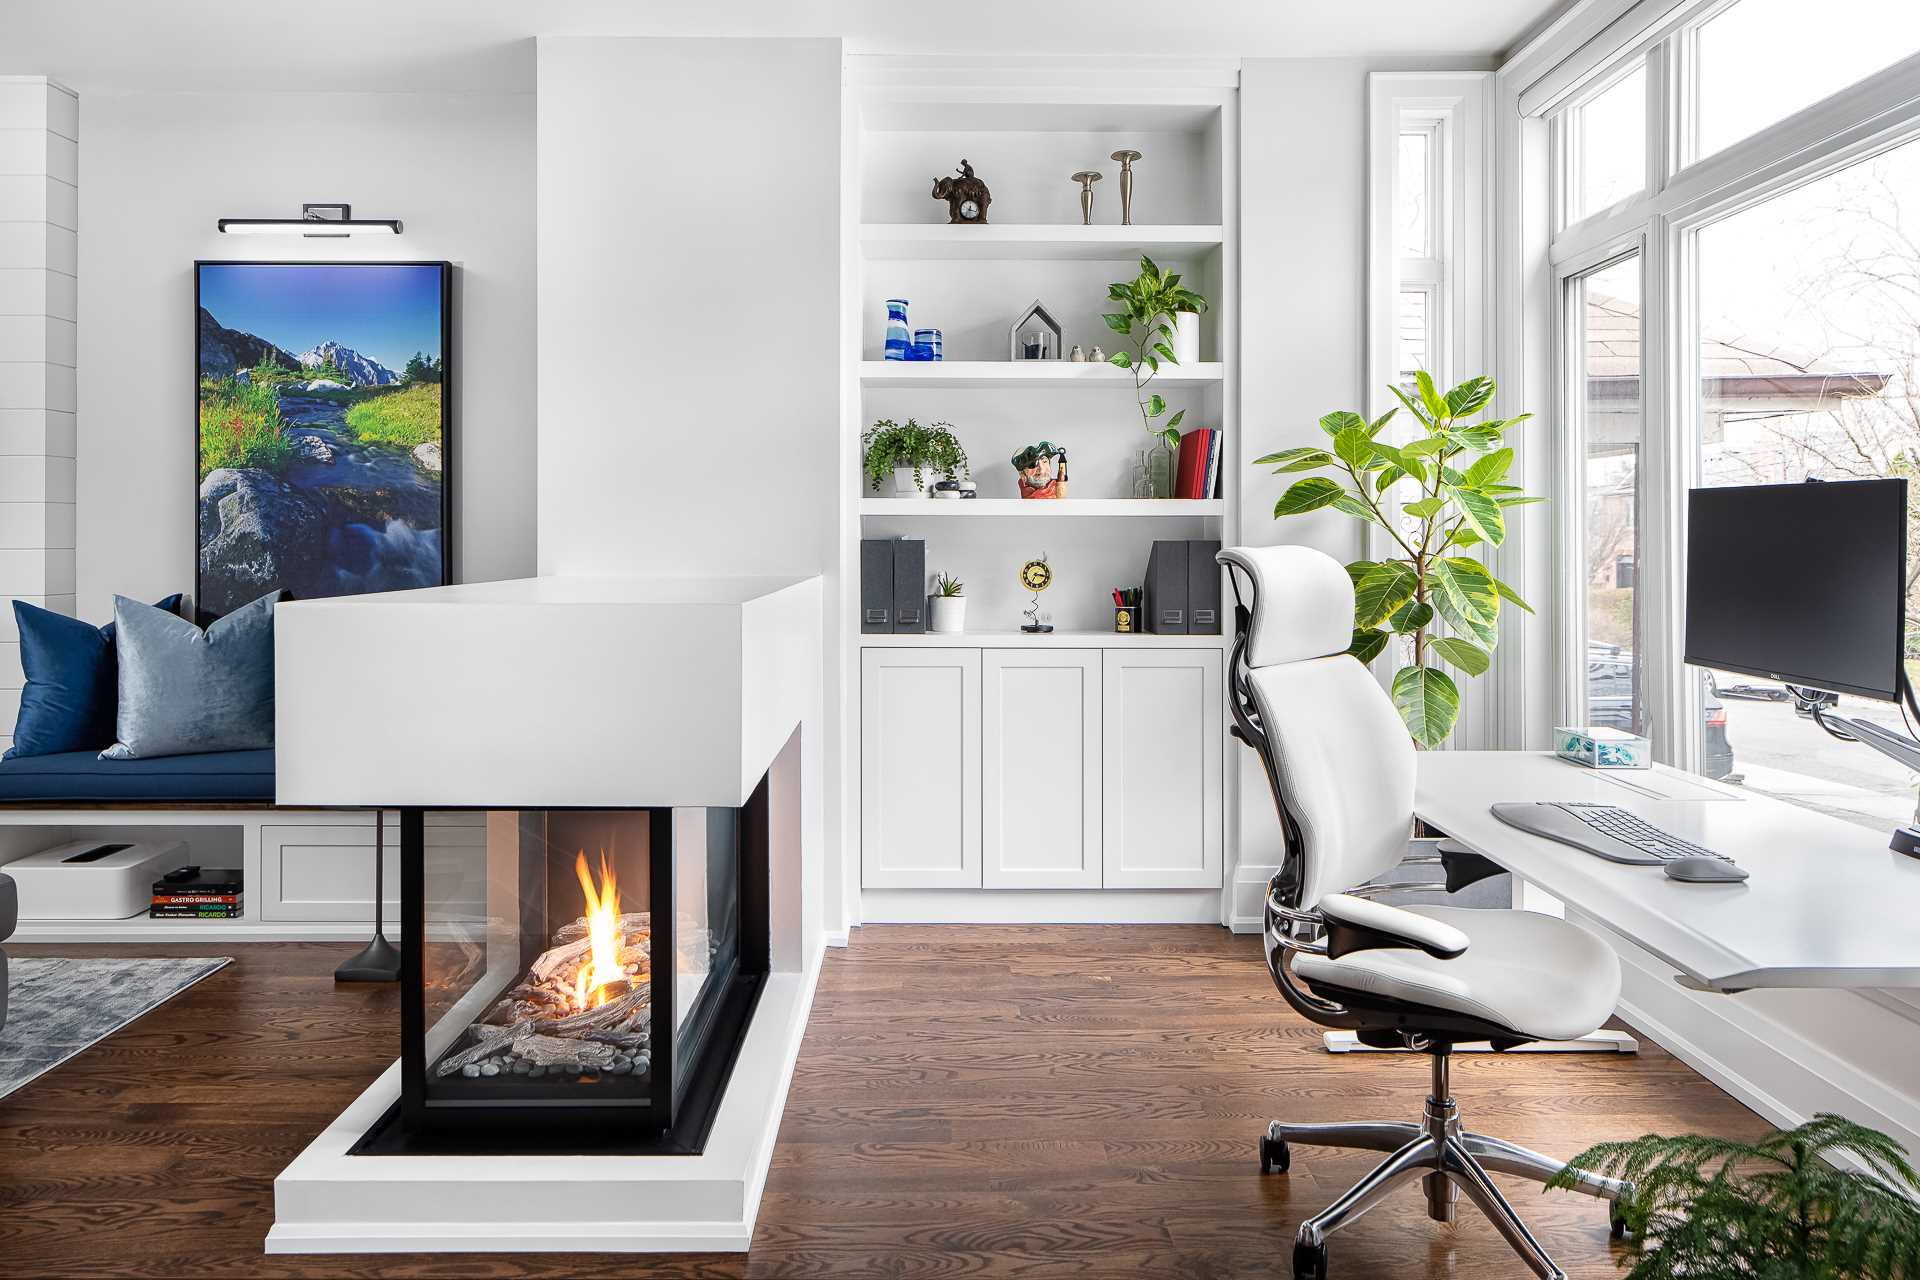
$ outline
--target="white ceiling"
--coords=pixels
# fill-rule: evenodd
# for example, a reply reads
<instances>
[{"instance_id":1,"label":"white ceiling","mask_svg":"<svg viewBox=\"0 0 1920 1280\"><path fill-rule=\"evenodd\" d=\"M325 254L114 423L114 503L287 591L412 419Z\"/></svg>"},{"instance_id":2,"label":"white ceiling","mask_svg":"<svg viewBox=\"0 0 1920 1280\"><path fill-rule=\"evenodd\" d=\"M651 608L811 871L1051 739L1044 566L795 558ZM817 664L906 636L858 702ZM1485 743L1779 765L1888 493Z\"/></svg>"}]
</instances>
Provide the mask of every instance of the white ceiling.
<instances>
[{"instance_id":1,"label":"white ceiling","mask_svg":"<svg viewBox=\"0 0 1920 1280\"><path fill-rule=\"evenodd\" d=\"M126 90L230 90L531 91L534 67L528 38L538 35L841 35L851 51L875 53L1073 55L1150 54L1199 57L1495 55L1508 49L1568 0L1054 0L5 0L0 5L0 74L49 74L86 93Z\"/></svg>"}]
</instances>

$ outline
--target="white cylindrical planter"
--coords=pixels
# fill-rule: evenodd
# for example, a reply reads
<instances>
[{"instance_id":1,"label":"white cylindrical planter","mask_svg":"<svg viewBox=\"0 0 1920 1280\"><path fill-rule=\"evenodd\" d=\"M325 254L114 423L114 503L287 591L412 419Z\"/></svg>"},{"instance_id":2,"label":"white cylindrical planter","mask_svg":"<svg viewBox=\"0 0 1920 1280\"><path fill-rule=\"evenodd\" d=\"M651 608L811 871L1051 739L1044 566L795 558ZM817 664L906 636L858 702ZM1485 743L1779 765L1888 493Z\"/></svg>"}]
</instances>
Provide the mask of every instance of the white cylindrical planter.
<instances>
[{"instance_id":1,"label":"white cylindrical planter","mask_svg":"<svg viewBox=\"0 0 1920 1280\"><path fill-rule=\"evenodd\" d=\"M1183 312L1173 316L1174 340L1171 345L1178 362L1183 365L1197 364L1200 360L1199 316L1195 313Z\"/></svg>"},{"instance_id":2,"label":"white cylindrical planter","mask_svg":"<svg viewBox=\"0 0 1920 1280\"><path fill-rule=\"evenodd\" d=\"M913 467L895 467L893 471L894 497L911 498L926 497L926 492L915 483Z\"/></svg>"},{"instance_id":3,"label":"white cylindrical planter","mask_svg":"<svg viewBox=\"0 0 1920 1280\"><path fill-rule=\"evenodd\" d=\"M965 596L944 596L934 595L929 598L929 608L928 631L941 634L958 634L964 632L964 623L966 600Z\"/></svg>"}]
</instances>

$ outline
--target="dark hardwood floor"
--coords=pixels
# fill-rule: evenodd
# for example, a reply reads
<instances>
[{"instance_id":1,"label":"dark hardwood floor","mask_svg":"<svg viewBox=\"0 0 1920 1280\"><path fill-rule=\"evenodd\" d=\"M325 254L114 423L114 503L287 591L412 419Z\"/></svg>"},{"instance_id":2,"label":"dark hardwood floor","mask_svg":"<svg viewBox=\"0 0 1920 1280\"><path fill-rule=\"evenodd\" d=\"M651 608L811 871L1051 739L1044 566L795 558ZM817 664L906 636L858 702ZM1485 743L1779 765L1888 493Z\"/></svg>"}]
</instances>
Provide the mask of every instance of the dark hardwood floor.
<instances>
[{"instance_id":1,"label":"dark hardwood floor","mask_svg":"<svg viewBox=\"0 0 1920 1280\"><path fill-rule=\"evenodd\" d=\"M1223 1277L1288 1275L1291 1231L1370 1168L1371 1156L1298 1149L1290 1176L1259 1176L1255 1142L1268 1118L1414 1120L1424 1097L1425 1064L1396 1056L1328 1057L1271 988L1254 941L1207 927L891 928L857 930L852 948L829 952L749 1256L656 1258L622 1255L264 1257L274 1176L397 1052L395 991L331 983L346 946L245 944L226 949L236 963L0 1103L0 1274L13 1280L53 1277L893 1277L1044 1276ZM1760 1119L1651 1045L1636 1059L1608 1055L1464 1057L1455 1070L1466 1125L1564 1156L1590 1141L1677 1129L1757 1134ZM1334 1239L1335 1277L1501 1277L1525 1275L1490 1225L1463 1203L1457 1227L1430 1223L1415 1187ZM1582 1280L1618 1274L1598 1203L1502 1180L1560 1265ZM11 954L211 954L217 947L9 947Z\"/></svg>"}]
</instances>

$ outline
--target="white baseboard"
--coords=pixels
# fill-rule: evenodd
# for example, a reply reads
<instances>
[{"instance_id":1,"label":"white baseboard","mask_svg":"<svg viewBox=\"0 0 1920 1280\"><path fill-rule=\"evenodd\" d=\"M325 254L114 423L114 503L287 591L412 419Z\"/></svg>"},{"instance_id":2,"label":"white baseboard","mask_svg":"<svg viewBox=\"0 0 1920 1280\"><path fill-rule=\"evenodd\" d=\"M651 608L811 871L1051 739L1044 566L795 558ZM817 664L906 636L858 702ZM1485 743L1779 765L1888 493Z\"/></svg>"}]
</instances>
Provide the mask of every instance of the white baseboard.
<instances>
[{"instance_id":1,"label":"white baseboard","mask_svg":"<svg viewBox=\"0 0 1920 1280\"><path fill-rule=\"evenodd\" d=\"M1221 890L969 890L965 889L897 890L869 889L862 892L861 917L863 924L931 923L936 924L1112 924L1201 923L1219 926L1221 914Z\"/></svg>"},{"instance_id":2,"label":"white baseboard","mask_svg":"<svg viewBox=\"0 0 1920 1280\"><path fill-rule=\"evenodd\" d=\"M1264 928L1264 907L1268 883L1280 868L1276 866L1242 865L1236 868L1228 891L1227 926L1235 934L1259 934Z\"/></svg>"},{"instance_id":3,"label":"white baseboard","mask_svg":"<svg viewBox=\"0 0 1920 1280\"><path fill-rule=\"evenodd\" d=\"M831 931L824 934L824 945L828 948L846 948L849 944L851 930L843 930L835 932Z\"/></svg>"}]
</instances>

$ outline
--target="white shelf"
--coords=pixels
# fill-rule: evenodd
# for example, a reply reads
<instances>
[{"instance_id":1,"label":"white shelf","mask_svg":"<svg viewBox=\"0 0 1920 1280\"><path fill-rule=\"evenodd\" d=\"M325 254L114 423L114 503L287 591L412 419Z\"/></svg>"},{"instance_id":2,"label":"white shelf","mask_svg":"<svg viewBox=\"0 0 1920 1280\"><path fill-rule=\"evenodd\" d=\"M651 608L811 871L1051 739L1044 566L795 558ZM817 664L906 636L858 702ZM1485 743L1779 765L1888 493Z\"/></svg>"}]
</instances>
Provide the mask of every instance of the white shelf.
<instances>
[{"instance_id":1,"label":"white shelf","mask_svg":"<svg viewBox=\"0 0 1920 1280\"><path fill-rule=\"evenodd\" d=\"M1145 254L1156 259L1181 260L1219 249L1224 239L1220 225L1125 225L1033 224L982 225L866 223L860 229L862 251L867 260L1024 259L1070 260L1129 259Z\"/></svg>"},{"instance_id":2,"label":"white shelf","mask_svg":"<svg viewBox=\"0 0 1920 1280\"><path fill-rule=\"evenodd\" d=\"M1007 498L946 499L870 497L859 500L860 515L899 519L942 518L1054 518L1093 517L1165 518L1217 517L1225 515L1225 499L1064 499L1054 500Z\"/></svg>"},{"instance_id":3,"label":"white shelf","mask_svg":"<svg viewBox=\"0 0 1920 1280\"><path fill-rule=\"evenodd\" d=\"M1119 648L1180 649L1224 647L1232 638L1221 634L1171 635L1140 633L1125 634L1108 631L1059 631L1041 634L1029 634L1014 630L955 633L893 634L860 634L857 641L862 648L905 648L926 647L975 648Z\"/></svg>"},{"instance_id":4,"label":"white shelf","mask_svg":"<svg viewBox=\"0 0 1920 1280\"><path fill-rule=\"evenodd\" d=\"M1131 373L1106 362L1079 363L1061 360L1005 361L881 361L862 361L860 368L861 384L866 387L933 388L951 387L996 388L1044 386L1100 386L1131 391L1134 385ZM1202 362L1166 368L1151 382L1153 387L1201 386L1221 383L1225 366L1218 362Z\"/></svg>"}]
</instances>

